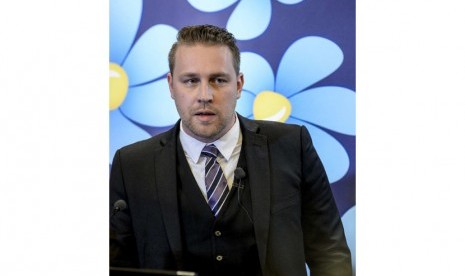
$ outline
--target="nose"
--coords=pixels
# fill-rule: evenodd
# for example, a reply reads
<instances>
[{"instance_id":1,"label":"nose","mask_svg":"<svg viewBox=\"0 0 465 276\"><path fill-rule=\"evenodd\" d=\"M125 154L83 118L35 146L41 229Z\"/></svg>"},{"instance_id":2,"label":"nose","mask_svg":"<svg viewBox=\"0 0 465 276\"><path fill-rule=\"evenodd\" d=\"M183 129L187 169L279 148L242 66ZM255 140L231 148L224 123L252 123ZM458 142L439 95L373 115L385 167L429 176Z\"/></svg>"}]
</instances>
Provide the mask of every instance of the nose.
<instances>
[{"instance_id":1,"label":"nose","mask_svg":"<svg viewBox=\"0 0 465 276\"><path fill-rule=\"evenodd\" d=\"M213 92L209 84L207 83L203 83L203 84L199 86L198 102L208 103L212 102L213 96Z\"/></svg>"}]
</instances>

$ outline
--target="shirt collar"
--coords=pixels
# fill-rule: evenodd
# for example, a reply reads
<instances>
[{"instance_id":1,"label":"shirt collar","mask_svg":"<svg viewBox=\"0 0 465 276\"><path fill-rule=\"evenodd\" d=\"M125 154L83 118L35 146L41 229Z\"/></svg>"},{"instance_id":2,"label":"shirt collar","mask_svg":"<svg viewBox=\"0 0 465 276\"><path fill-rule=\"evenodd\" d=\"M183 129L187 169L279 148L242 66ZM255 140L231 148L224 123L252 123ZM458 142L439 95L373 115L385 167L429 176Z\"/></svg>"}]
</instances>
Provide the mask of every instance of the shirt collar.
<instances>
[{"instance_id":1,"label":"shirt collar","mask_svg":"<svg viewBox=\"0 0 465 276\"><path fill-rule=\"evenodd\" d=\"M196 163L198 162L201 154L201 152L205 145L210 144L214 144L218 149L222 156L228 161L231 157L236 146L238 142L240 134L240 128L239 121L236 114L235 123L228 132L216 141L209 143L205 143L198 140L194 138L189 135L184 131L182 122L181 120L179 138L184 150L185 154L190 158Z\"/></svg>"}]
</instances>

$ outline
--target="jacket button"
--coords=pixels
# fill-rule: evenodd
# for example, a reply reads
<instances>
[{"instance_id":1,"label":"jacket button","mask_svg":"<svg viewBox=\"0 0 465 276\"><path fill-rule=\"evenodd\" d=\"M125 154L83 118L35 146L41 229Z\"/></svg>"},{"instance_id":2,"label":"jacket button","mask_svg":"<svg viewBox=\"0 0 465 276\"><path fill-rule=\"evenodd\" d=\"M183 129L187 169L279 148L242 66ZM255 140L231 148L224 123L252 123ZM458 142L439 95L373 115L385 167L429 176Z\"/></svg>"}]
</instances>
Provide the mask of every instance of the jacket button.
<instances>
[{"instance_id":1,"label":"jacket button","mask_svg":"<svg viewBox=\"0 0 465 276\"><path fill-rule=\"evenodd\" d=\"M223 256L221 255L217 255L216 258L217 261L222 261L223 260Z\"/></svg>"},{"instance_id":2,"label":"jacket button","mask_svg":"<svg viewBox=\"0 0 465 276\"><path fill-rule=\"evenodd\" d=\"M215 236L220 237L222 235L221 231L215 231L214 234Z\"/></svg>"}]
</instances>

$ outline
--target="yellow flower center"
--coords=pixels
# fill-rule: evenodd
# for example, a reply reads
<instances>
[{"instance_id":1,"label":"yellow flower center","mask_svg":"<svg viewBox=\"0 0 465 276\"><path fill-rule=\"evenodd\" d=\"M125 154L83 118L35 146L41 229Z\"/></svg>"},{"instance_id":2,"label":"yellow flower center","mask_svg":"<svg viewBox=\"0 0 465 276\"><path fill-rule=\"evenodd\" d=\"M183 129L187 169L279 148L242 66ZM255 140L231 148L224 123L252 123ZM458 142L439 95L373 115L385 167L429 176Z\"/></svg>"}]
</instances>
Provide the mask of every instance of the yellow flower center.
<instances>
[{"instance_id":1,"label":"yellow flower center","mask_svg":"<svg viewBox=\"0 0 465 276\"><path fill-rule=\"evenodd\" d=\"M284 122L288 119L291 113L291 105L288 99L282 95L276 92L270 91L261 91L256 97L254 101L253 110L254 118L259 120L263 120Z\"/></svg>"},{"instance_id":2,"label":"yellow flower center","mask_svg":"<svg viewBox=\"0 0 465 276\"><path fill-rule=\"evenodd\" d=\"M128 81L128 77L126 73L122 67L114 63L110 63L110 70L109 74L110 80L110 99L109 97L110 110L113 110L119 107L123 102L127 94L129 82Z\"/></svg>"}]
</instances>

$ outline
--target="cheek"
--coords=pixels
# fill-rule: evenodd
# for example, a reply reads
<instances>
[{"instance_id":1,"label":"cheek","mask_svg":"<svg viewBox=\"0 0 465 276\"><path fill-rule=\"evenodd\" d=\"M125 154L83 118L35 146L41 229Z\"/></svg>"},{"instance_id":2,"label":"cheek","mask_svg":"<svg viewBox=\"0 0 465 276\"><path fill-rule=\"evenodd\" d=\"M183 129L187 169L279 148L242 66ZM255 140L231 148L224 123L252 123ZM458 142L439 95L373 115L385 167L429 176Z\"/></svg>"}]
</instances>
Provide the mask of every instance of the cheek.
<instances>
[{"instance_id":1,"label":"cheek","mask_svg":"<svg viewBox=\"0 0 465 276\"><path fill-rule=\"evenodd\" d=\"M240 94L236 92L232 93L228 99L228 103L229 102L231 106L235 106L237 102L237 101L240 97Z\"/></svg>"},{"instance_id":2,"label":"cheek","mask_svg":"<svg viewBox=\"0 0 465 276\"><path fill-rule=\"evenodd\" d=\"M193 105L192 99L184 94L177 94L179 95L175 95L175 100L176 104L184 110L186 110L190 109Z\"/></svg>"}]
</instances>

